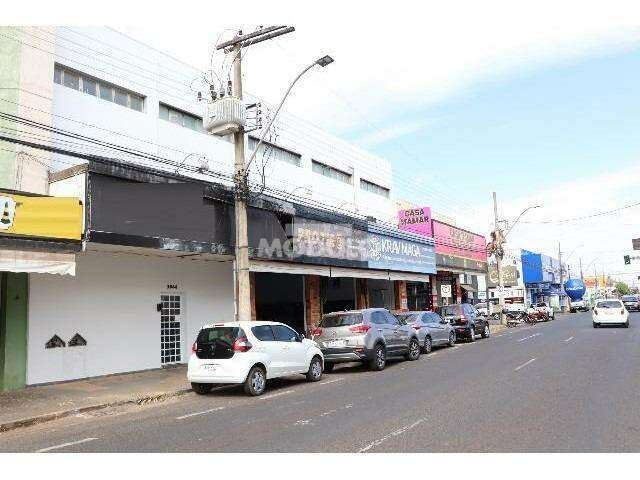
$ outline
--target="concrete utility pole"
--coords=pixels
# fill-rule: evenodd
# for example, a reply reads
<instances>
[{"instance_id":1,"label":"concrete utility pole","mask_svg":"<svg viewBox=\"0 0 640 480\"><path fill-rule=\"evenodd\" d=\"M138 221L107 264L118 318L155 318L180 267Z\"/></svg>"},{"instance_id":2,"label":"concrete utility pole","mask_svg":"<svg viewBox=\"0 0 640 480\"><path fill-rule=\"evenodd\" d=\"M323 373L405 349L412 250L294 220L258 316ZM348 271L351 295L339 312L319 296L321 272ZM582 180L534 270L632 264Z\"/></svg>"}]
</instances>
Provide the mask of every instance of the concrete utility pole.
<instances>
[{"instance_id":1,"label":"concrete utility pole","mask_svg":"<svg viewBox=\"0 0 640 480\"><path fill-rule=\"evenodd\" d=\"M236 305L236 321L251 321L250 278L250 266L248 246L247 203L249 191L248 177L247 173L251 164L264 140L266 134L275 120L283 104L294 85L302 76L314 66L324 67L333 62L333 58L326 55L304 69L289 86L268 125L264 128L261 136L248 163L245 162L245 132L244 127L240 126L233 132L235 157L234 165L235 203L235 283ZM252 45L295 31L295 27L279 26L262 27L251 33L243 35L241 31L232 39L216 46L217 50L224 49L225 53L233 55L233 72L232 95L239 100L243 98L242 77L242 48Z\"/></svg>"},{"instance_id":2,"label":"concrete utility pole","mask_svg":"<svg viewBox=\"0 0 640 480\"><path fill-rule=\"evenodd\" d=\"M506 318L503 313L504 307L504 282L502 270L502 235L500 231L498 217L498 213L496 192L493 192L494 218L495 225L494 234L496 245L496 265L498 277L498 292L499 312L500 322L502 325L506 325Z\"/></svg>"},{"instance_id":3,"label":"concrete utility pole","mask_svg":"<svg viewBox=\"0 0 640 480\"><path fill-rule=\"evenodd\" d=\"M580 277L582 281L584 281L582 265L582 261L581 256L579 260L580 268Z\"/></svg>"},{"instance_id":4,"label":"concrete utility pole","mask_svg":"<svg viewBox=\"0 0 640 480\"><path fill-rule=\"evenodd\" d=\"M559 298L560 310L564 312L564 305L562 293L563 285L563 276L562 259L561 246L559 241L558 244L558 254L559 260L560 282L560 291Z\"/></svg>"}]
</instances>

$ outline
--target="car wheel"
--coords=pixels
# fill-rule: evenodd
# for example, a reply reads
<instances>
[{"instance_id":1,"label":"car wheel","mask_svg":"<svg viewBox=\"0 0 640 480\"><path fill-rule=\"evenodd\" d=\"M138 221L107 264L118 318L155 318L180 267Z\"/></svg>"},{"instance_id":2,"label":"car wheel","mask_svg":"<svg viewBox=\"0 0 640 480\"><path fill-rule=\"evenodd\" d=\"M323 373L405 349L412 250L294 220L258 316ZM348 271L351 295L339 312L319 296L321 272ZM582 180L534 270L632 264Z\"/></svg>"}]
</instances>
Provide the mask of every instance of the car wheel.
<instances>
[{"instance_id":1,"label":"car wheel","mask_svg":"<svg viewBox=\"0 0 640 480\"><path fill-rule=\"evenodd\" d=\"M448 345L451 347L455 346L456 340L456 336L455 332L451 331L449 335Z\"/></svg>"},{"instance_id":2,"label":"car wheel","mask_svg":"<svg viewBox=\"0 0 640 480\"><path fill-rule=\"evenodd\" d=\"M427 336L425 339L423 349L423 353L427 354L431 352L432 350L432 342L431 338Z\"/></svg>"},{"instance_id":3,"label":"car wheel","mask_svg":"<svg viewBox=\"0 0 640 480\"><path fill-rule=\"evenodd\" d=\"M482 334L481 333L482 338L486 338L490 337L491 333L490 331L490 327L488 323L485 323L485 325Z\"/></svg>"},{"instance_id":4,"label":"car wheel","mask_svg":"<svg viewBox=\"0 0 640 480\"><path fill-rule=\"evenodd\" d=\"M595 322L593 322L593 328L597 328L600 326Z\"/></svg>"},{"instance_id":5,"label":"car wheel","mask_svg":"<svg viewBox=\"0 0 640 480\"><path fill-rule=\"evenodd\" d=\"M251 367L251 369L245 381L244 386L244 391L249 395L254 396L258 396L264 393L266 386L266 374L263 368L258 366Z\"/></svg>"},{"instance_id":6,"label":"car wheel","mask_svg":"<svg viewBox=\"0 0 640 480\"><path fill-rule=\"evenodd\" d=\"M386 365L386 352L384 346L378 343L374 348L373 357L370 361L370 368L375 371L380 371L384 369Z\"/></svg>"},{"instance_id":7,"label":"car wheel","mask_svg":"<svg viewBox=\"0 0 640 480\"><path fill-rule=\"evenodd\" d=\"M316 382L320 380L322 376L322 372L323 368L322 366L322 362L320 358L316 356L311 360L310 364L309 369L306 374L307 381L312 382Z\"/></svg>"},{"instance_id":8,"label":"car wheel","mask_svg":"<svg viewBox=\"0 0 640 480\"><path fill-rule=\"evenodd\" d=\"M323 372L326 373L331 373L334 369L335 364L333 363L329 363L325 362L324 365Z\"/></svg>"},{"instance_id":9,"label":"car wheel","mask_svg":"<svg viewBox=\"0 0 640 480\"><path fill-rule=\"evenodd\" d=\"M472 326L469 331L469 339L468 337L469 342L475 342L476 340L475 335L476 335L475 331L475 327Z\"/></svg>"},{"instance_id":10,"label":"car wheel","mask_svg":"<svg viewBox=\"0 0 640 480\"><path fill-rule=\"evenodd\" d=\"M629 328L629 321L628 321L624 324L624 328Z\"/></svg>"},{"instance_id":11,"label":"car wheel","mask_svg":"<svg viewBox=\"0 0 640 480\"><path fill-rule=\"evenodd\" d=\"M191 383L192 388L195 393L199 395L204 395L208 393L212 390L213 386L212 384L195 383Z\"/></svg>"},{"instance_id":12,"label":"car wheel","mask_svg":"<svg viewBox=\"0 0 640 480\"><path fill-rule=\"evenodd\" d=\"M418 359L420 356L420 346L418 341L416 338L412 338L410 341L408 353L405 355L405 359L410 361L414 361Z\"/></svg>"}]
</instances>

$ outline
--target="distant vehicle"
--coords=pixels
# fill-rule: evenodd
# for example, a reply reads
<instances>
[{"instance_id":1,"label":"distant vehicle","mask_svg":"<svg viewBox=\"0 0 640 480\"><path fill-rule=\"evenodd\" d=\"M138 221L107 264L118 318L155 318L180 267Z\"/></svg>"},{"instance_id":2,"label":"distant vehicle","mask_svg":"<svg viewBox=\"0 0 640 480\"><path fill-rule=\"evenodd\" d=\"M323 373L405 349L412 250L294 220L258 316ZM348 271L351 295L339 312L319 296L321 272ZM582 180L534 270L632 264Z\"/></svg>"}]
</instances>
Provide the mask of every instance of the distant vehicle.
<instances>
[{"instance_id":1,"label":"distant vehicle","mask_svg":"<svg viewBox=\"0 0 640 480\"><path fill-rule=\"evenodd\" d=\"M456 335L453 327L450 322L444 319L437 313L428 311L415 311L411 312L401 312L396 315L399 319L416 330L423 353L430 353L432 346L436 346L445 345L454 346L456 342Z\"/></svg>"},{"instance_id":2,"label":"distant vehicle","mask_svg":"<svg viewBox=\"0 0 640 480\"><path fill-rule=\"evenodd\" d=\"M578 300L572 301L570 303L570 311L573 313L580 311L588 311L589 309L589 305L586 300L582 299Z\"/></svg>"},{"instance_id":3,"label":"distant vehicle","mask_svg":"<svg viewBox=\"0 0 640 480\"><path fill-rule=\"evenodd\" d=\"M453 325L457 338L463 337L472 342L476 341L476 336L479 332L484 339L490 336L490 329L488 317L484 316L478 316L475 308L469 304L454 304L445 306L439 307L439 314Z\"/></svg>"},{"instance_id":4,"label":"distant vehicle","mask_svg":"<svg viewBox=\"0 0 640 480\"><path fill-rule=\"evenodd\" d=\"M489 309L487 303L481 302L483 303L478 303L474 305L476 309L477 313L477 314L485 316L489 315Z\"/></svg>"},{"instance_id":5,"label":"distant vehicle","mask_svg":"<svg viewBox=\"0 0 640 480\"><path fill-rule=\"evenodd\" d=\"M331 372L336 363L357 362L367 363L372 370L384 370L387 358L394 356L403 356L408 360L417 360L421 352L421 347L416 330L402 322L383 307L358 310L330 313L323 316L320 325L311 331L312 337L319 345L324 356L325 366L325 372Z\"/></svg>"},{"instance_id":6,"label":"distant vehicle","mask_svg":"<svg viewBox=\"0 0 640 480\"><path fill-rule=\"evenodd\" d=\"M620 299L606 299L604 300L598 300L594 307L592 316L593 320L593 327L597 328L604 324L619 324L626 328L629 328L629 313Z\"/></svg>"},{"instance_id":7,"label":"distant vehicle","mask_svg":"<svg viewBox=\"0 0 640 480\"><path fill-rule=\"evenodd\" d=\"M538 302L532 307L535 311L536 310L545 314L545 320L554 320L555 318L555 314L554 310L548 303L544 302Z\"/></svg>"},{"instance_id":8,"label":"distant vehicle","mask_svg":"<svg viewBox=\"0 0 640 480\"><path fill-rule=\"evenodd\" d=\"M640 311L640 296L636 295L624 295L621 299L625 307L629 311Z\"/></svg>"},{"instance_id":9,"label":"distant vehicle","mask_svg":"<svg viewBox=\"0 0 640 480\"><path fill-rule=\"evenodd\" d=\"M323 355L315 342L305 338L286 325L276 322L250 321L252 322L230 322L203 326L192 348L192 353L188 365L187 377L194 391L199 394L207 394L215 384L244 384L244 390L248 395L257 396L265 392L266 380L298 373L305 374L308 381L315 382L321 379L323 366Z\"/></svg>"}]
</instances>

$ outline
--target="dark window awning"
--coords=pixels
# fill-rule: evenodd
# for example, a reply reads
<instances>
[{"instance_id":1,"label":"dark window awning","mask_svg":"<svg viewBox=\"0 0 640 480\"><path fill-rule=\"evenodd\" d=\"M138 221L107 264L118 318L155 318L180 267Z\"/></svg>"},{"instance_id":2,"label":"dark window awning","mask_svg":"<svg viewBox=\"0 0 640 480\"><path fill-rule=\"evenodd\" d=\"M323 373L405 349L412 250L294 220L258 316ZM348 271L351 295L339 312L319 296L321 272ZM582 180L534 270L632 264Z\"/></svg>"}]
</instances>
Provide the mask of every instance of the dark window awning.
<instances>
[{"instance_id":1,"label":"dark window awning","mask_svg":"<svg viewBox=\"0 0 640 480\"><path fill-rule=\"evenodd\" d=\"M478 291L477 288L474 287L470 285L467 285L461 284L461 288L469 292L476 292Z\"/></svg>"}]
</instances>

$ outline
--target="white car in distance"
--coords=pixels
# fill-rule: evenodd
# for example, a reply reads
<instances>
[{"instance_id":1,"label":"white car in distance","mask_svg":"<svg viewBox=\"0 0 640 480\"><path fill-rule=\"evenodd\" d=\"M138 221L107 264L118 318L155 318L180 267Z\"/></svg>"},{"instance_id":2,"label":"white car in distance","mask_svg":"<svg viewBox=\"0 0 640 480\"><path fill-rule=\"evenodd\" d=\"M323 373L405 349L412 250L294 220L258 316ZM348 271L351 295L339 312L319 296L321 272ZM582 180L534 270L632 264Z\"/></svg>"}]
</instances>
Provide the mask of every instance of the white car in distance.
<instances>
[{"instance_id":1,"label":"white car in distance","mask_svg":"<svg viewBox=\"0 0 640 480\"><path fill-rule=\"evenodd\" d=\"M619 324L626 328L629 328L629 313L621 301L617 299L606 299L602 300L598 300L595 305L592 313L593 323L593 327L597 328L603 325Z\"/></svg>"},{"instance_id":2,"label":"white car in distance","mask_svg":"<svg viewBox=\"0 0 640 480\"><path fill-rule=\"evenodd\" d=\"M194 391L199 394L207 394L216 384L243 384L247 395L258 396L265 392L266 380L296 374L305 374L308 381L314 382L321 379L324 361L322 353L314 341L307 339L288 326L277 322L253 321L249 322L229 322L203 326L192 348L192 353L188 365L187 377Z\"/></svg>"}]
</instances>

